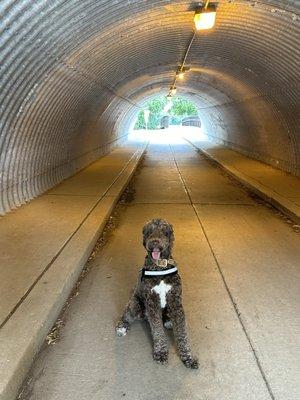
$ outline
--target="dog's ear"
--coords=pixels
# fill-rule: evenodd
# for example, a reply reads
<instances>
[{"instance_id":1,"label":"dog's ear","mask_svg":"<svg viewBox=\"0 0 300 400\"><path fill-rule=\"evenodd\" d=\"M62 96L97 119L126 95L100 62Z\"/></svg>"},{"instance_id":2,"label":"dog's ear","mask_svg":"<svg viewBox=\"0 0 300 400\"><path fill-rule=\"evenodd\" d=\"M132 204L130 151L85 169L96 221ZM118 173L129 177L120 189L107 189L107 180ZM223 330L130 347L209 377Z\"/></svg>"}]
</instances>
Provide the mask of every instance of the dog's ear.
<instances>
[{"instance_id":1,"label":"dog's ear","mask_svg":"<svg viewBox=\"0 0 300 400\"><path fill-rule=\"evenodd\" d=\"M143 246L147 245L146 244L146 240L149 235L149 227L150 223L146 223L148 224L145 224L142 231L143 237Z\"/></svg>"},{"instance_id":2,"label":"dog's ear","mask_svg":"<svg viewBox=\"0 0 300 400\"><path fill-rule=\"evenodd\" d=\"M172 242L175 240L173 226L170 224L168 224L168 235L171 243Z\"/></svg>"},{"instance_id":3,"label":"dog's ear","mask_svg":"<svg viewBox=\"0 0 300 400\"><path fill-rule=\"evenodd\" d=\"M173 234L174 234L173 227L169 222L168 225L170 235Z\"/></svg>"}]
</instances>

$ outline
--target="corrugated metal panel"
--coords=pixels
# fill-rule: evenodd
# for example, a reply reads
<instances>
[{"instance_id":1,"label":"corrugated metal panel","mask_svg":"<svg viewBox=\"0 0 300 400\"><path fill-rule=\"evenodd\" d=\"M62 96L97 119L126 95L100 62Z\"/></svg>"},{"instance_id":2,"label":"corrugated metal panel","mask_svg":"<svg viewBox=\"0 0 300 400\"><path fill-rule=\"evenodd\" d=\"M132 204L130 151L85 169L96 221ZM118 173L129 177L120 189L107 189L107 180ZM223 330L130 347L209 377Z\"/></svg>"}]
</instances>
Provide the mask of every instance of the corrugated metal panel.
<instances>
[{"instance_id":1,"label":"corrugated metal panel","mask_svg":"<svg viewBox=\"0 0 300 400\"><path fill-rule=\"evenodd\" d=\"M131 120L138 109L134 106L153 93L166 93L176 67L182 58L193 29L193 3L185 1L150 1L42 0L1 0L0 5L0 130L0 163L1 179L0 214L4 213L29 200L91 162L108 150L126 133ZM218 1L218 14L216 28L210 32L197 34L187 62L193 67L179 90L194 99L200 107L203 120L213 137L239 150L296 174L300 170L299 107L300 26L299 1Z\"/></svg>"}]
</instances>

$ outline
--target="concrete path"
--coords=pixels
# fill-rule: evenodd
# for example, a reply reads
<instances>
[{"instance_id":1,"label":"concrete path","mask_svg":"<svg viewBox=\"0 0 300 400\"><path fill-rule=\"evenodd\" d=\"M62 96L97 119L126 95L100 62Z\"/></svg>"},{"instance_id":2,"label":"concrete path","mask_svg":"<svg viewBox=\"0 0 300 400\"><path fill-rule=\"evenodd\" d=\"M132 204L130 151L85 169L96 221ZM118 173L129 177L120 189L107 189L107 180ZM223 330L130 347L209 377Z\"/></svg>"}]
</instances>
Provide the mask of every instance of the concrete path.
<instances>
[{"instance_id":1,"label":"concrete path","mask_svg":"<svg viewBox=\"0 0 300 400\"><path fill-rule=\"evenodd\" d=\"M108 156L102 158L87 168L53 188L35 200L0 219L0 249L1 255L0 278L0 291L1 295L0 310L0 325L2 326L16 307L22 297L27 293L43 271L63 247L95 205L103 196L135 152L137 148L132 148L117 149Z\"/></svg>"},{"instance_id":2,"label":"concrete path","mask_svg":"<svg viewBox=\"0 0 300 400\"><path fill-rule=\"evenodd\" d=\"M32 363L33 358L39 349L61 310L92 250L98 237L124 188L132 176L144 149L144 144L138 146L130 145L115 150L75 175L26 205L5 216L0 218L0 252L1 256L0 273L0 399L5 400L14 398Z\"/></svg>"},{"instance_id":3,"label":"concrete path","mask_svg":"<svg viewBox=\"0 0 300 400\"><path fill-rule=\"evenodd\" d=\"M271 204L286 214L298 224L300 224L300 178L284 172L271 166L253 159L230 149L223 145L201 140L197 141L194 139L188 140L191 144L197 148L210 159L222 167L225 171L233 176L247 187Z\"/></svg>"},{"instance_id":4,"label":"concrete path","mask_svg":"<svg viewBox=\"0 0 300 400\"><path fill-rule=\"evenodd\" d=\"M93 263L93 267L82 283L79 295L73 301L65 314L61 340L53 346L45 346L34 364L26 389L20 397L24 400L112 400L126 398L132 400L298 400L300 396L299 312L300 296L299 283L300 238L298 234L271 209L256 200L195 151L190 145L170 146L152 146L148 150L144 167L134 180L136 194L133 202L118 207L117 226L110 236L108 243L101 249ZM114 325L127 301L144 257L144 252L141 242L141 229L144 223L154 217L164 217L173 224L175 231L175 247L174 256L178 263L183 282L183 298L193 350L199 356L200 370L187 370L178 358L171 333L169 364L165 367L152 362L151 340L147 323L135 323L127 336L123 338L115 337Z\"/></svg>"}]
</instances>

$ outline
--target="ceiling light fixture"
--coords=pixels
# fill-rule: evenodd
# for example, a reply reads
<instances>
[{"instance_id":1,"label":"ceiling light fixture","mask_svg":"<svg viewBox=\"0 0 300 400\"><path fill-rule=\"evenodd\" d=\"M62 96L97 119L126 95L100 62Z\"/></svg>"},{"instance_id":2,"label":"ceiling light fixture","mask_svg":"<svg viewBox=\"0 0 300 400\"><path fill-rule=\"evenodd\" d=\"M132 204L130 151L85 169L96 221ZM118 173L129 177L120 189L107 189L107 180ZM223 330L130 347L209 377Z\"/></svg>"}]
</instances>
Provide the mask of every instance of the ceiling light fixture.
<instances>
[{"instance_id":1,"label":"ceiling light fixture","mask_svg":"<svg viewBox=\"0 0 300 400\"><path fill-rule=\"evenodd\" d=\"M214 26L216 17L216 7L213 5L208 5L208 1L205 6L201 8L196 9L194 17L194 19L196 30L205 30L210 29Z\"/></svg>"},{"instance_id":2,"label":"ceiling light fixture","mask_svg":"<svg viewBox=\"0 0 300 400\"><path fill-rule=\"evenodd\" d=\"M177 75L179 79L183 79L185 74L185 72L183 71L179 71L177 74Z\"/></svg>"},{"instance_id":3,"label":"ceiling light fixture","mask_svg":"<svg viewBox=\"0 0 300 400\"><path fill-rule=\"evenodd\" d=\"M180 66L178 68L176 72L169 92L167 96L167 100L169 100L173 97L171 96L176 94L176 85L177 79L183 80L186 72L189 68L185 67L186 61L191 47L194 40L196 36L196 30L206 30L210 29L214 26L216 18L216 5L210 4L210 0L206 0L201 2L203 6L196 8L194 16L195 29L189 43Z\"/></svg>"}]
</instances>

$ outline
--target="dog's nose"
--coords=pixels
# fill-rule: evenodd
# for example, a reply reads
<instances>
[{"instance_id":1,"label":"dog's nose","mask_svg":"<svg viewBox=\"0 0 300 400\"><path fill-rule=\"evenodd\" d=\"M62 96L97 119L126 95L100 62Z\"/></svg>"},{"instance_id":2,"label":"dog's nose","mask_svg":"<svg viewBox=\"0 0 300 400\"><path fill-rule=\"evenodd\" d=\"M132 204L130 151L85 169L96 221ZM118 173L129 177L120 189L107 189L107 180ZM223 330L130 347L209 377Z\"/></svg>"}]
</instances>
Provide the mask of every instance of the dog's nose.
<instances>
[{"instance_id":1,"label":"dog's nose","mask_svg":"<svg viewBox=\"0 0 300 400\"><path fill-rule=\"evenodd\" d=\"M158 248L161 252L162 248L162 247L159 240L158 239L154 239L153 241L152 239L149 245L149 247L152 251L154 248Z\"/></svg>"}]
</instances>

